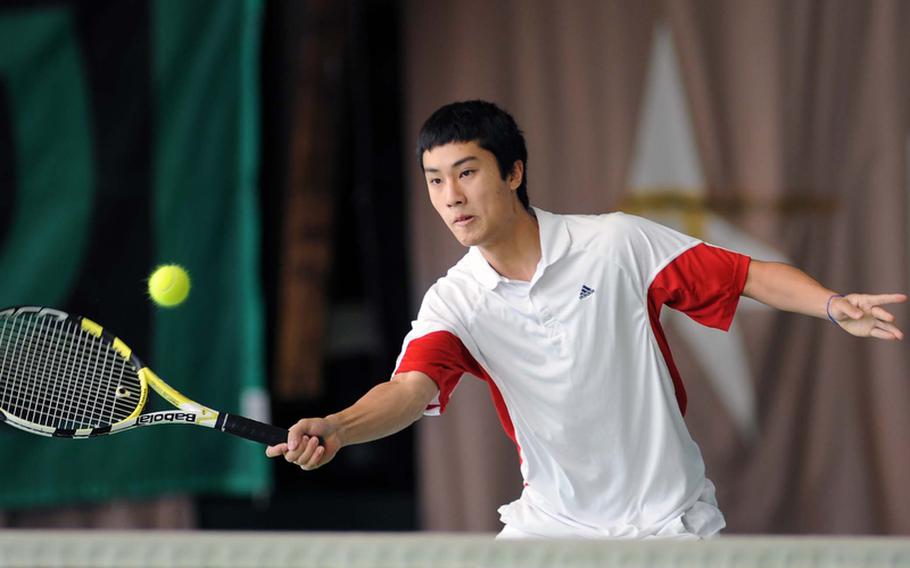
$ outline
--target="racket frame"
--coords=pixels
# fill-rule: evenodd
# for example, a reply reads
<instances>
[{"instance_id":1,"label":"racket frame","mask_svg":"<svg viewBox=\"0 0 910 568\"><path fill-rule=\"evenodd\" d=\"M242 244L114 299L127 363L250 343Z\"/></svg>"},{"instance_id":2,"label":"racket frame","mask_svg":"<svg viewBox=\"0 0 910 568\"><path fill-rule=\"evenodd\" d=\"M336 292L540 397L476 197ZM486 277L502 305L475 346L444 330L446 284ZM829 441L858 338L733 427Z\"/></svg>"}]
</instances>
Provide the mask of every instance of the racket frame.
<instances>
[{"instance_id":1,"label":"racket frame","mask_svg":"<svg viewBox=\"0 0 910 568\"><path fill-rule=\"evenodd\" d=\"M31 306L22 306L0 310L0 318L32 314L36 317L48 317L60 321L74 322L82 329L110 346L124 359L137 370L140 385L139 402L128 417L107 426L66 429L43 425L28 421L0 408L0 421L26 432L43 436L82 439L117 433L140 427L164 424L190 424L211 428L220 428L225 420L219 412L193 401L165 382L146 366L141 361L124 342L95 322L85 317L71 315L57 309ZM176 408L170 410L141 413L148 401L148 386Z\"/></svg>"}]
</instances>

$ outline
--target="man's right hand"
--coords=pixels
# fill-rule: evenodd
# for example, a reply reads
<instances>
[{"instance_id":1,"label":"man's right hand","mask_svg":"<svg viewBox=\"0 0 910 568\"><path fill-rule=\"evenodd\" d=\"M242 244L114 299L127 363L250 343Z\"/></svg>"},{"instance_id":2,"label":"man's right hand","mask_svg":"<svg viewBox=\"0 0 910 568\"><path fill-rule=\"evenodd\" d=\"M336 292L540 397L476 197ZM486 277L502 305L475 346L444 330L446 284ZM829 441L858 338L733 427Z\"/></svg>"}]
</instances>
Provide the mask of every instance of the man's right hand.
<instances>
[{"instance_id":1,"label":"man's right hand","mask_svg":"<svg viewBox=\"0 0 910 568\"><path fill-rule=\"evenodd\" d=\"M313 470L331 461L343 445L337 430L329 421L323 418L311 418L300 420L288 430L288 442L269 447L265 450L268 457L277 457L283 455L289 463L293 463L305 470ZM320 445L320 436L325 443Z\"/></svg>"},{"instance_id":2,"label":"man's right hand","mask_svg":"<svg viewBox=\"0 0 910 568\"><path fill-rule=\"evenodd\" d=\"M269 447L266 451L266 456L275 457L283 455L288 462L296 464L305 470L312 470L328 463L344 445L368 442L393 434L412 424L421 417L428 404L434 399L438 392L437 384L427 375L417 370L394 375L390 380L377 384L354 404L340 412L321 418L302 419L288 430L288 442Z\"/></svg>"}]
</instances>

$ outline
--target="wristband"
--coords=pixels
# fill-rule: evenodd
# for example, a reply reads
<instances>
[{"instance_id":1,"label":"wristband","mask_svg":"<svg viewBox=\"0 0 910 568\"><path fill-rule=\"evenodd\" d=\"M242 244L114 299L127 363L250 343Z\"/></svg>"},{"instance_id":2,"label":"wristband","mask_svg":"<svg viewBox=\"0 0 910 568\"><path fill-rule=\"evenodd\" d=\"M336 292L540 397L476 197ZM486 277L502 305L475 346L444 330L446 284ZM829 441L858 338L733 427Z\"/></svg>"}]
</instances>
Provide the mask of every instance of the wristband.
<instances>
[{"instance_id":1,"label":"wristband","mask_svg":"<svg viewBox=\"0 0 910 568\"><path fill-rule=\"evenodd\" d=\"M827 316L830 321L839 327L840 327L839 323L831 316L830 311L830 305L831 301L835 298L843 298L845 295L838 294L834 294L827 300L826 309Z\"/></svg>"}]
</instances>

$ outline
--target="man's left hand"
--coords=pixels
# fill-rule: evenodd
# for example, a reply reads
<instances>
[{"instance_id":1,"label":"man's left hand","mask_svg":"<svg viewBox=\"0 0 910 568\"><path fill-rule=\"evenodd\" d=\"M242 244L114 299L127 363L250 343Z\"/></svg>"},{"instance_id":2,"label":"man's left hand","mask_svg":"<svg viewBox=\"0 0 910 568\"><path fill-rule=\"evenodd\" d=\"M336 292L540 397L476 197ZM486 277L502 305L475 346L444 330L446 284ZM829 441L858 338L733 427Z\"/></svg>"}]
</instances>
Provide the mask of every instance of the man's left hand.
<instances>
[{"instance_id":1,"label":"man's left hand","mask_svg":"<svg viewBox=\"0 0 910 568\"><path fill-rule=\"evenodd\" d=\"M835 297L830 302L828 313L835 320L839 326L852 335L860 337L871 337L891 341L898 341L903 339L903 333L894 323L896 317L880 306L905 302L908 297L904 294L882 294L878 295L864 294L850 294L843 297Z\"/></svg>"}]
</instances>

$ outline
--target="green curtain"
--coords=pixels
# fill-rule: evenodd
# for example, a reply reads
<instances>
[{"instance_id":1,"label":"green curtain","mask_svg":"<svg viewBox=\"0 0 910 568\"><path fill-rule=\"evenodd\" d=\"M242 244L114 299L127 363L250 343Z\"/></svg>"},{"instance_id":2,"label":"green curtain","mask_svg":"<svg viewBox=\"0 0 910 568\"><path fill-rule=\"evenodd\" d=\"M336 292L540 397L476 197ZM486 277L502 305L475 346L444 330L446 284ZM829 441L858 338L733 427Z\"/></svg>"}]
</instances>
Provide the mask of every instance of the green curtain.
<instances>
[{"instance_id":1,"label":"green curtain","mask_svg":"<svg viewBox=\"0 0 910 568\"><path fill-rule=\"evenodd\" d=\"M0 140L12 141L0 162L0 201L0 305L51 305L94 319L119 336L167 382L190 397L219 410L254 413L265 401L263 322L259 259L258 166L258 69L262 6L260 0L146 0L90 3L71 2L23 4L0 12L0 131ZM165 425L97 439L75 441L43 438L0 427L0 508L47 506L121 498L143 498L175 493L248 494L269 490L269 464L260 445L202 428ZM194 280L187 303L170 311L152 307L145 296L143 277L163 261L186 265Z\"/></svg>"}]
</instances>

